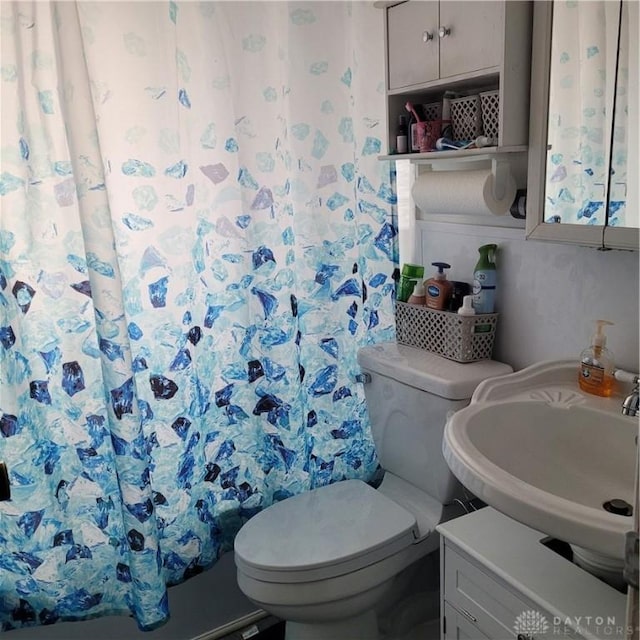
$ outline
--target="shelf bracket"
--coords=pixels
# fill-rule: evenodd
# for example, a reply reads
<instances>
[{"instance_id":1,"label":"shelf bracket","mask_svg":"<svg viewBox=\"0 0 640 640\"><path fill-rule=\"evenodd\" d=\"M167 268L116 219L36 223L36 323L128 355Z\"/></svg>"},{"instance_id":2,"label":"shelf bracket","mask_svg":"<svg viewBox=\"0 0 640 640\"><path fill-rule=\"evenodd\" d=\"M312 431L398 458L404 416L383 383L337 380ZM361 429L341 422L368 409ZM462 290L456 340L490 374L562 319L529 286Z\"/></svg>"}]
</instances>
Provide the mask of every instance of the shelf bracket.
<instances>
[{"instance_id":1,"label":"shelf bracket","mask_svg":"<svg viewBox=\"0 0 640 640\"><path fill-rule=\"evenodd\" d=\"M506 191L506 185L511 173L510 163L506 160L502 158L492 158L491 163L491 170L493 178L493 197L497 200L501 200L505 197Z\"/></svg>"}]
</instances>

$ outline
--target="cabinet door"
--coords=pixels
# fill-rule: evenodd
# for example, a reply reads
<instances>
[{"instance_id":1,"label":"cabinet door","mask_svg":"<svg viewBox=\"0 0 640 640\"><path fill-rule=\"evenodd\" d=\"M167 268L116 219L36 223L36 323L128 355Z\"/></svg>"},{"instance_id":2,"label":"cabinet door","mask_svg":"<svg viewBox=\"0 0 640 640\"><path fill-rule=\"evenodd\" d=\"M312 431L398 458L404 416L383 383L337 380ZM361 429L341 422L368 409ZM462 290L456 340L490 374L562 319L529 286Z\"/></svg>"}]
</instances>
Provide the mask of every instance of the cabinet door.
<instances>
[{"instance_id":1,"label":"cabinet door","mask_svg":"<svg viewBox=\"0 0 640 640\"><path fill-rule=\"evenodd\" d=\"M500 582L483 566L452 549L449 544L445 544L444 569L444 598L459 612L466 612L468 618L490 638L497 639L515 638L514 624L518 616L534 607L510 587Z\"/></svg>"},{"instance_id":2,"label":"cabinet door","mask_svg":"<svg viewBox=\"0 0 640 640\"><path fill-rule=\"evenodd\" d=\"M494 1L474 0L457 2L440 2L440 13L439 30L446 30L438 35L440 46L440 77L445 78L501 65L505 35L504 30L504 1Z\"/></svg>"},{"instance_id":3,"label":"cabinet door","mask_svg":"<svg viewBox=\"0 0 640 640\"><path fill-rule=\"evenodd\" d=\"M388 89L394 89L427 82L438 79L439 66L438 43L438 2L413 0L391 7L387 10L388 44Z\"/></svg>"}]
</instances>

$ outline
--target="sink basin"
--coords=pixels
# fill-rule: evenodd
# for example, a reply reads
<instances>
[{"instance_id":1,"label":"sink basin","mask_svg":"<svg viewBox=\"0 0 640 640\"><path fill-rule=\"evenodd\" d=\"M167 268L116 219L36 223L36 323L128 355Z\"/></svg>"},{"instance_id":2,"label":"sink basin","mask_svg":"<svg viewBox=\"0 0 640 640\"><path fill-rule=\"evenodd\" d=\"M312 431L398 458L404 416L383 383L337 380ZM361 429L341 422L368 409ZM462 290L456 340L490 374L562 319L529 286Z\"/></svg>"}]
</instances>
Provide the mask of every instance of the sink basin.
<instances>
[{"instance_id":1,"label":"sink basin","mask_svg":"<svg viewBox=\"0 0 640 640\"><path fill-rule=\"evenodd\" d=\"M558 361L538 364L516 373L486 381L478 387L469 406L454 414L446 425L443 446L444 455L454 475L477 497L514 519L557 538L613 558L624 558L625 533L633 529L633 517L607 511L603 505L613 500L621 500L633 506L637 449L638 419L620 414L621 398L601 398L582 392L577 383L575 361ZM623 503L613 502L614 509Z\"/></svg>"}]
</instances>

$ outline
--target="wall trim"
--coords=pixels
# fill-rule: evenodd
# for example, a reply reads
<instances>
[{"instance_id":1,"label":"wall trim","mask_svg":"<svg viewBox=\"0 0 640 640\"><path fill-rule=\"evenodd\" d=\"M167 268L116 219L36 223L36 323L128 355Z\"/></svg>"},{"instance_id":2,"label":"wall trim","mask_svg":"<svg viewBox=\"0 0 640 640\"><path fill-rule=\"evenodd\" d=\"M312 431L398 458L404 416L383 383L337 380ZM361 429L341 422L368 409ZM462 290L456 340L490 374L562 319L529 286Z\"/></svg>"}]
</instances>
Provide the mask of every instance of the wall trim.
<instances>
[{"instance_id":1,"label":"wall trim","mask_svg":"<svg viewBox=\"0 0 640 640\"><path fill-rule=\"evenodd\" d=\"M525 241L525 232L524 228L503 227L472 224L462 224L449 222L430 220L416 220L416 226L420 232L432 232L447 233L459 236L491 236L492 238L510 240Z\"/></svg>"},{"instance_id":2,"label":"wall trim","mask_svg":"<svg viewBox=\"0 0 640 640\"><path fill-rule=\"evenodd\" d=\"M270 617L268 613L261 609L257 610L230 622L192 638L192 640L218 640L235 632L239 631L257 623L265 618ZM238 635L238 638L242 638L242 635ZM252 637L247 634L247 638Z\"/></svg>"}]
</instances>

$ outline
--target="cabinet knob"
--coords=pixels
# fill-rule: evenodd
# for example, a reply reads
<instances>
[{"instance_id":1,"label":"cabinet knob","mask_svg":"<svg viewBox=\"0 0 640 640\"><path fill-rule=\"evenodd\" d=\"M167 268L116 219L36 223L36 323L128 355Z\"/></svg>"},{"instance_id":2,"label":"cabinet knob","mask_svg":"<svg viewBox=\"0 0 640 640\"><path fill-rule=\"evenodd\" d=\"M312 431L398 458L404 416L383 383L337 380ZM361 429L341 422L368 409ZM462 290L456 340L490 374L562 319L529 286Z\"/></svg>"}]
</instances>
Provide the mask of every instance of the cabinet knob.
<instances>
[{"instance_id":1,"label":"cabinet knob","mask_svg":"<svg viewBox=\"0 0 640 640\"><path fill-rule=\"evenodd\" d=\"M447 27L441 25L438 31L438 34L441 39L446 37L451 34L451 29Z\"/></svg>"},{"instance_id":2,"label":"cabinet knob","mask_svg":"<svg viewBox=\"0 0 640 640\"><path fill-rule=\"evenodd\" d=\"M428 31L424 31L422 35L422 39L424 43L428 43L428 42L433 40L434 39L434 35L433 33Z\"/></svg>"}]
</instances>

